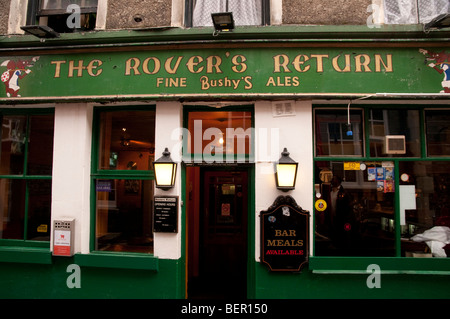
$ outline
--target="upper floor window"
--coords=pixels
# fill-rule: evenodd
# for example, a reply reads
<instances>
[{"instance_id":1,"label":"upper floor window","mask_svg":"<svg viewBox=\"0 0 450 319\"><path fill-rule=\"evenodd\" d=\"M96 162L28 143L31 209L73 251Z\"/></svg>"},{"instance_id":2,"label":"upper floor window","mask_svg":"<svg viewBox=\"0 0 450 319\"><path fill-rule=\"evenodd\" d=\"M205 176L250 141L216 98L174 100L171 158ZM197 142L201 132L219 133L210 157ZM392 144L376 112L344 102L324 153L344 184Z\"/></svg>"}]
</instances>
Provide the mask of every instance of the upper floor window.
<instances>
[{"instance_id":1,"label":"upper floor window","mask_svg":"<svg viewBox=\"0 0 450 319\"><path fill-rule=\"evenodd\" d=\"M93 30L96 24L96 17L98 0L32 0L28 2L27 26L36 24L49 26L55 31L59 33L68 33L80 30L86 31Z\"/></svg>"},{"instance_id":2,"label":"upper floor window","mask_svg":"<svg viewBox=\"0 0 450 319\"><path fill-rule=\"evenodd\" d=\"M232 12L235 24L236 25L265 25L269 23L269 0L248 0L244 1L240 0L186 0L186 26L191 27L212 26L211 13L226 12Z\"/></svg>"},{"instance_id":3,"label":"upper floor window","mask_svg":"<svg viewBox=\"0 0 450 319\"><path fill-rule=\"evenodd\" d=\"M427 23L440 14L450 13L450 3L446 0L384 0L384 5L385 23L390 24L412 24Z\"/></svg>"}]
</instances>

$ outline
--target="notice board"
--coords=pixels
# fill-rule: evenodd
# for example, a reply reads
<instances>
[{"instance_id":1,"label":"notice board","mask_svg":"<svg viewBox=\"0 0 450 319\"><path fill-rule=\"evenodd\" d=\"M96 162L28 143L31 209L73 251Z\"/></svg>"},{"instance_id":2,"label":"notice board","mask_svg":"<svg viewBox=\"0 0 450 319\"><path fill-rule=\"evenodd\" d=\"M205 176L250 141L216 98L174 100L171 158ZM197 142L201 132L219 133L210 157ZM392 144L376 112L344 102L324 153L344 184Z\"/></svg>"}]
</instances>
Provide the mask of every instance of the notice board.
<instances>
[{"instance_id":1,"label":"notice board","mask_svg":"<svg viewBox=\"0 0 450 319\"><path fill-rule=\"evenodd\" d=\"M289 271L296 272L300 271L308 263L309 231L309 212L299 207L291 196L279 196L267 211L261 211L260 215L261 231L261 261L267 265L271 271Z\"/></svg>"},{"instance_id":2,"label":"notice board","mask_svg":"<svg viewBox=\"0 0 450 319\"><path fill-rule=\"evenodd\" d=\"M154 232L163 232L178 233L178 196L154 196L154 209L153 224Z\"/></svg>"}]
</instances>

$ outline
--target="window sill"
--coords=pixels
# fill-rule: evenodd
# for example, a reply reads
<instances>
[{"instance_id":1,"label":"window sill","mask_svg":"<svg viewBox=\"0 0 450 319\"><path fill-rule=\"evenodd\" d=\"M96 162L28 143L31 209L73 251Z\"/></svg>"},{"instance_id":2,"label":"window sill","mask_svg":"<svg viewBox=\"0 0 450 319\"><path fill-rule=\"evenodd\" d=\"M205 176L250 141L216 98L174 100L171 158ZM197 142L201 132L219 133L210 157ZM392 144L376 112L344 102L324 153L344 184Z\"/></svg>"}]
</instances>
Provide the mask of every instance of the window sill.
<instances>
[{"instance_id":1,"label":"window sill","mask_svg":"<svg viewBox=\"0 0 450 319\"><path fill-rule=\"evenodd\" d=\"M149 270L158 271L159 267L159 259L152 255L136 253L116 253L94 252L87 254L75 254L74 261L77 265L82 266L91 267L108 268L131 269Z\"/></svg>"},{"instance_id":2,"label":"window sill","mask_svg":"<svg viewBox=\"0 0 450 319\"><path fill-rule=\"evenodd\" d=\"M403 274L446 275L450 275L450 258L424 258L402 257L309 257L309 269L318 274L366 274L374 272L369 266L374 265L379 266L381 274Z\"/></svg>"},{"instance_id":3,"label":"window sill","mask_svg":"<svg viewBox=\"0 0 450 319\"><path fill-rule=\"evenodd\" d=\"M51 251L47 248L18 247L8 246L0 246L0 262L22 263L43 264L52 264L52 256Z\"/></svg>"}]
</instances>

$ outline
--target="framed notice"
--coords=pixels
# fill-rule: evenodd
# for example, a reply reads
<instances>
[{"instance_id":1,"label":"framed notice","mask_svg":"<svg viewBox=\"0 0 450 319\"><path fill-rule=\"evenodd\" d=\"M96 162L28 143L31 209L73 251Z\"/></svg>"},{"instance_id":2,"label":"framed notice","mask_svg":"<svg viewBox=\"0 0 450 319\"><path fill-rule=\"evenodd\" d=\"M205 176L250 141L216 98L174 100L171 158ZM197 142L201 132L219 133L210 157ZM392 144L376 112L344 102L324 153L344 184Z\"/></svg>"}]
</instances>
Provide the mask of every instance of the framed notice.
<instances>
[{"instance_id":1,"label":"framed notice","mask_svg":"<svg viewBox=\"0 0 450 319\"><path fill-rule=\"evenodd\" d=\"M261 231L261 261L267 265L271 271L286 271L299 272L308 263L309 231L309 212L304 210L299 207L291 196L279 196L267 211L262 211L260 215Z\"/></svg>"},{"instance_id":2,"label":"framed notice","mask_svg":"<svg viewBox=\"0 0 450 319\"><path fill-rule=\"evenodd\" d=\"M153 224L154 232L161 232L178 233L178 196L155 196L154 201L154 209Z\"/></svg>"}]
</instances>

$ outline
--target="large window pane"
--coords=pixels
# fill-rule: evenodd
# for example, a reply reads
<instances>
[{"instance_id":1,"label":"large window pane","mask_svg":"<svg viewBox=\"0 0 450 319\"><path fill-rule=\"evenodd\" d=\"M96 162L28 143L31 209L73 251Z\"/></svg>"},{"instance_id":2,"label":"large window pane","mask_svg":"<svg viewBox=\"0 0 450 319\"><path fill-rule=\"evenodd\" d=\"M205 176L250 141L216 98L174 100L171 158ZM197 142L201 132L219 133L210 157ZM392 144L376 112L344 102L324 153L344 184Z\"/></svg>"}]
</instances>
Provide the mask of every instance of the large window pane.
<instances>
[{"instance_id":1,"label":"large window pane","mask_svg":"<svg viewBox=\"0 0 450 319\"><path fill-rule=\"evenodd\" d=\"M2 122L2 129L0 173L4 175L13 174L24 174L24 164L26 140L27 120L27 116L4 115Z\"/></svg>"},{"instance_id":2,"label":"large window pane","mask_svg":"<svg viewBox=\"0 0 450 319\"><path fill-rule=\"evenodd\" d=\"M153 180L135 180L121 179L111 180L105 179L96 181L96 250L136 252L153 253L153 228L152 224L153 208Z\"/></svg>"},{"instance_id":3,"label":"large window pane","mask_svg":"<svg viewBox=\"0 0 450 319\"><path fill-rule=\"evenodd\" d=\"M51 175L52 173L53 146L54 124L54 115L34 115L30 117L30 128L28 144L28 157L27 155L28 168L27 175Z\"/></svg>"},{"instance_id":4,"label":"large window pane","mask_svg":"<svg viewBox=\"0 0 450 319\"><path fill-rule=\"evenodd\" d=\"M27 229L27 240L46 241L50 241L50 231L51 227L50 223L51 209L51 190L52 184L51 180L27 180L28 192L28 207L27 214L28 218Z\"/></svg>"},{"instance_id":5,"label":"large window pane","mask_svg":"<svg viewBox=\"0 0 450 319\"><path fill-rule=\"evenodd\" d=\"M25 200L26 184L25 180L7 179L0 179L0 239L24 239L24 229L25 207Z\"/></svg>"},{"instance_id":6,"label":"large window pane","mask_svg":"<svg viewBox=\"0 0 450 319\"><path fill-rule=\"evenodd\" d=\"M358 110L351 110L349 115L346 110L324 110L316 109L315 114L315 139L316 149L315 147L316 156L349 156L347 155L359 156L363 156L363 136L362 111Z\"/></svg>"},{"instance_id":7,"label":"large window pane","mask_svg":"<svg viewBox=\"0 0 450 319\"><path fill-rule=\"evenodd\" d=\"M450 156L450 110L427 110L425 113L426 129L427 151L428 156Z\"/></svg>"},{"instance_id":8,"label":"large window pane","mask_svg":"<svg viewBox=\"0 0 450 319\"><path fill-rule=\"evenodd\" d=\"M338 162L322 161L316 163L316 179L315 183L316 199L323 199L326 203L326 210L316 210L315 255L320 256L395 256L394 226L395 222L394 205L394 168L391 162Z\"/></svg>"},{"instance_id":9,"label":"large window pane","mask_svg":"<svg viewBox=\"0 0 450 319\"><path fill-rule=\"evenodd\" d=\"M375 157L420 157L420 139L419 110L393 109L369 109L370 137L370 156ZM386 136L390 136L399 140L404 136L405 144L405 148L401 147L397 145L393 148L385 147L390 143L386 140Z\"/></svg>"},{"instance_id":10,"label":"large window pane","mask_svg":"<svg viewBox=\"0 0 450 319\"><path fill-rule=\"evenodd\" d=\"M402 234L402 253L406 256L422 255L428 253L435 256L446 257L444 250L445 244L442 239L448 237L440 226L450 227L450 162L438 161L418 161L416 162L400 162L400 222ZM424 240L428 236L429 242Z\"/></svg>"},{"instance_id":11,"label":"large window pane","mask_svg":"<svg viewBox=\"0 0 450 319\"><path fill-rule=\"evenodd\" d=\"M100 116L99 164L98 165L99 169L136 170L149 170L153 161L154 151L155 111L119 111L117 112L102 112Z\"/></svg>"},{"instance_id":12,"label":"large window pane","mask_svg":"<svg viewBox=\"0 0 450 319\"><path fill-rule=\"evenodd\" d=\"M247 155L251 154L251 141L253 132L251 118L251 112L235 111L231 112L227 111L207 111L205 112L189 112L188 127L190 138L186 150L188 154L219 155L230 155L234 160L234 155Z\"/></svg>"}]
</instances>

